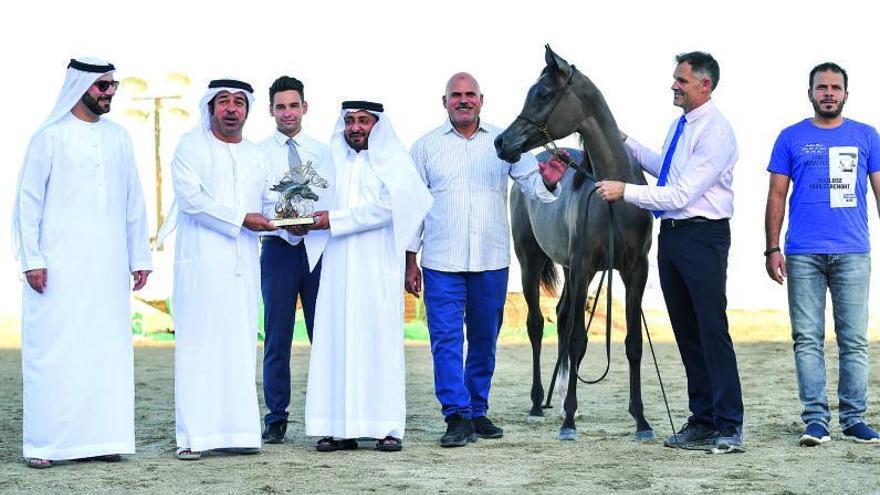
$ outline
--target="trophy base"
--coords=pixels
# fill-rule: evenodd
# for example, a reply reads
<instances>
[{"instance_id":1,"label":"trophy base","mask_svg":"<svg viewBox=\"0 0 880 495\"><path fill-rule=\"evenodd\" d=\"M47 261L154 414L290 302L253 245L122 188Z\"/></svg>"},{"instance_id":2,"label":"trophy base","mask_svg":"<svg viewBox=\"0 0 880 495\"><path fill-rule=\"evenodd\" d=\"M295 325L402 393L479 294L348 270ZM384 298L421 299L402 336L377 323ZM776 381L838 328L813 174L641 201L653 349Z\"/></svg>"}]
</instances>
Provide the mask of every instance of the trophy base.
<instances>
[{"instance_id":1,"label":"trophy base","mask_svg":"<svg viewBox=\"0 0 880 495\"><path fill-rule=\"evenodd\" d=\"M305 217L285 218L270 219L270 222L277 227L281 227L299 225L311 225L315 223L314 218L310 216Z\"/></svg>"}]
</instances>

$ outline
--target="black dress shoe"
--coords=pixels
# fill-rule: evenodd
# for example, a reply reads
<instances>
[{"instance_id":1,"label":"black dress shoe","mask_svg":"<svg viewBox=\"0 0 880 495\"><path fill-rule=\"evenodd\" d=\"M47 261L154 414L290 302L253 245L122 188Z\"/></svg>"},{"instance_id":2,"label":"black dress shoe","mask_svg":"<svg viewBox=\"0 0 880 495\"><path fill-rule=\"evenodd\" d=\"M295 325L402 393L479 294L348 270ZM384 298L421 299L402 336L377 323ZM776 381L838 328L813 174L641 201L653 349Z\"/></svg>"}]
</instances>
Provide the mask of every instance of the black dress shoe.
<instances>
[{"instance_id":1,"label":"black dress shoe","mask_svg":"<svg viewBox=\"0 0 880 495\"><path fill-rule=\"evenodd\" d=\"M268 444L283 444L286 433L287 425L287 421L279 421L274 423L268 424L262 434L263 441Z\"/></svg>"},{"instance_id":2,"label":"black dress shoe","mask_svg":"<svg viewBox=\"0 0 880 495\"><path fill-rule=\"evenodd\" d=\"M477 437L471 420L465 418L459 414L455 414L446 419L448 425L446 433L441 438L440 443L442 447L457 447L466 445L467 443L476 441Z\"/></svg>"},{"instance_id":3,"label":"black dress shoe","mask_svg":"<svg viewBox=\"0 0 880 495\"><path fill-rule=\"evenodd\" d=\"M492 439L501 438L503 435L503 429L493 424L489 419L484 416L479 416L471 419L476 434L479 438L488 439Z\"/></svg>"}]
</instances>

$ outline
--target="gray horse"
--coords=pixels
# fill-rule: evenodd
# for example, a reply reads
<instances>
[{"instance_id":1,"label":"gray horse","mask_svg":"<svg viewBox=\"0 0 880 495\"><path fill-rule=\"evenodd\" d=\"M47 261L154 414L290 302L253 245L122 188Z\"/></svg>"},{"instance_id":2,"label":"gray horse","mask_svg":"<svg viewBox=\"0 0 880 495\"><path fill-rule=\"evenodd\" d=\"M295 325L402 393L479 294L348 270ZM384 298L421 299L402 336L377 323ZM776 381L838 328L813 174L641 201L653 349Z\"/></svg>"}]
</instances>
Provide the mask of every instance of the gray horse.
<instances>
[{"instance_id":1,"label":"gray horse","mask_svg":"<svg viewBox=\"0 0 880 495\"><path fill-rule=\"evenodd\" d=\"M516 255L522 268L522 286L528 309L527 325L533 353L532 407L529 419L543 419L541 404L544 398L540 369L540 353L544 322L539 303L540 284L552 289L558 280L554 262L563 267L564 287L557 308L561 366L560 391L565 390L564 419L559 435L559 440L575 440L577 435L575 423L577 372L587 344L584 318L587 289L596 272L606 269L608 253L607 245L610 216L608 204L593 193L595 182L587 173L569 171L560 183L561 191L557 201L545 204L527 198L515 187L511 194L512 233ZM618 127L601 93L588 78L546 46L546 65L537 82L530 88L521 114L495 141L498 157L513 163L525 152L576 132L580 135L585 151L581 165L600 179L612 179L638 184L646 184L642 171L623 144ZM643 441L655 438L654 431L644 417L641 390L640 365L642 354L640 311L648 270L647 254L651 246L652 219L649 212L623 202L612 204L616 226L613 267L619 271L626 288L626 351L630 374L629 412L636 421L636 440Z\"/></svg>"}]
</instances>

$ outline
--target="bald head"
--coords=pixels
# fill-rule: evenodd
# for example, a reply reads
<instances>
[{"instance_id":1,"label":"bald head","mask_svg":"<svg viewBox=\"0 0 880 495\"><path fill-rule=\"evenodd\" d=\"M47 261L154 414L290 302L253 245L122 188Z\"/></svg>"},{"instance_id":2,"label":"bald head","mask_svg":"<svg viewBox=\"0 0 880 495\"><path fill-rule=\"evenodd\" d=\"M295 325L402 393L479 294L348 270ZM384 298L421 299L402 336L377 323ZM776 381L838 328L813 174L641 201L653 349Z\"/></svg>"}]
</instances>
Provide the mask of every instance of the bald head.
<instances>
[{"instance_id":1,"label":"bald head","mask_svg":"<svg viewBox=\"0 0 880 495\"><path fill-rule=\"evenodd\" d=\"M448 81L443 99L443 103L449 115L450 120L455 129L464 136L469 137L475 133L479 124L479 116L483 98L478 82L473 76L465 72L460 72L453 75Z\"/></svg>"},{"instance_id":2,"label":"bald head","mask_svg":"<svg viewBox=\"0 0 880 495\"><path fill-rule=\"evenodd\" d=\"M466 72L460 72L453 75L448 81L446 87L445 94L449 95L451 90L457 81L461 81L466 83L475 89L478 94L481 94L478 81L470 74Z\"/></svg>"}]
</instances>

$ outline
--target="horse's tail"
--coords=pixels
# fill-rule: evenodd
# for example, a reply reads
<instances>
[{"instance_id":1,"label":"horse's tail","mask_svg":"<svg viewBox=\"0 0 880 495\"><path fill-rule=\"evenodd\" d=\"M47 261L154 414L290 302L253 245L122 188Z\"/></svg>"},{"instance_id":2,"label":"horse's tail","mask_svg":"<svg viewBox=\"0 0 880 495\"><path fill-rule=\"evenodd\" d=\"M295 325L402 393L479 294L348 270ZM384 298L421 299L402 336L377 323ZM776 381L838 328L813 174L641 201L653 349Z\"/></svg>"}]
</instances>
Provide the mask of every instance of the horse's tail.
<instances>
[{"instance_id":1,"label":"horse's tail","mask_svg":"<svg viewBox=\"0 0 880 495\"><path fill-rule=\"evenodd\" d=\"M554 263L549 257L545 257L544 264L541 273L541 285L545 291L554 296L556 296L556 289L559 284L559 274Z\"/></svg>"}]
</instances>

